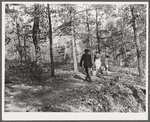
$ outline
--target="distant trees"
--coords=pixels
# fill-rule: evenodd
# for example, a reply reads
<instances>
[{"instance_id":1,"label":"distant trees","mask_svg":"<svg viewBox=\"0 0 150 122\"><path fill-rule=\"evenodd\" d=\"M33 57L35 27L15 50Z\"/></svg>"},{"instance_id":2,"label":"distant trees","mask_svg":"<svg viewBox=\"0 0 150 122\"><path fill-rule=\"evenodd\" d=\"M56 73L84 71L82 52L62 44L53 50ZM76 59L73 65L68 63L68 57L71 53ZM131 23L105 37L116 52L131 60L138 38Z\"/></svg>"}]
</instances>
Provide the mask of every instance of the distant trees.
<instances>
[{"instance_id":1,"label":"distant trees","mask_svg":"<svg viewBox=\"0 0 150 122\"><path fill-rule=\"evenodd\" d=\"M61 17L64 21L57 29L57 32L59 32L59 35L64 36L69 36L67 37L71 36L72 49L73 61L74 68L74 72L77 73L78 69L77 66L77 62L76 47L76 33L75 31L76 27L75 18L76 20L75 16L76 12L75 7L74 5L67 4L69 5L61 5L62 9L61 8L63 14L63 12L64 12L68 13L64 16L62 14Z\"/></svg>"},{"instance_id":2,"label":"distant trees","mask_svg":"<svg viewBox=\"0 0 150 122\"><path fill-rule=\"evenodd\" d=\"M142 75L143 64L142 57L146 54L142 55L142 53L144 50L142 51L141 47L146 40L145 39L146 35L145 31L146 33L146 5L142 4L140 5L134 4L132 5L126 5L123 10L123 16L124 16L123 18L125 22L124 24L126 29L126 32L124 32L125 35L124 36L125 38L129 38L128 41L130 38L130 42L129 40L128 43L132 44L132 48L130 50L133 52L135 51L133 49L137 50L136 51L135 53L137 57L137 63L138 67L139 75ZM130 33L130 35L128 34L127 36L127 30L128 32L129 33ZM125 47L127 43L128 42L126 40ZM129 53L131 54L134 55L132 54L134 53ZM136 48L133 48L134 46ZM127 56L126 58L128 58ZM141 40L143 41L140 41ZM127 49L126 50L127 52ZM145 61L145 58L144 59Z\"/></svg>"},{"instance_id":3,"label":"distant trees","mask_svg":"<svg viewBox=\"0 0 150 122\"><path fill-rule=\"evenodd\" d=\"M146 42L146 5L142 4L138 5L128 5L118 6L110 4L99 4L97 5L93 4L89 5L85 4L81 6L77 4L54 4L50 5L38 4L31 5L19 4L6 4L5 11L6 15L5 34L5 45L7 46L6 53L13 54L15 58L19 57L21 64L23 60L31 59L34 60L39 64L47 59L47 57L50 57L51 65L51 76L55 76L54 69L54 61L57 60L56 53L57 52L61 53L62 59L64 62L67 55L67 50L71 54L69 59L73 59L74 65L74 71L77 72L78 70L77 66L78 60L83 52L84 48L89 48L92 53L97 50L107 52L117 65L126 66L130 66L133 62L135 63L137 56L138 70L141 75L142 65L145 60L141 61L145 54ZM53 51L57 49L56 46L58 51Z\"/></svg>"},{"instance_id":4,"label":"distant trees","mask_svg":"<svg viewBox=\"0 0 150 122\"><path fill-rule=\"evenodd\" d=\"M26 59L27 59L28 55L28 52L27 39L30 38L30 32L29 32L31 27L28 22L28 20L26 23L22 17L25 17L26 15L25 6L22 4L6 4L6 29L5 33L6 41L5 39L6 45L9 45L11 43L13 44L12 47L14 51L15 52L8 52L11 53L17 53L19 54L19 58L22 65L22 61Z\"/></svg>"}]
</instances>

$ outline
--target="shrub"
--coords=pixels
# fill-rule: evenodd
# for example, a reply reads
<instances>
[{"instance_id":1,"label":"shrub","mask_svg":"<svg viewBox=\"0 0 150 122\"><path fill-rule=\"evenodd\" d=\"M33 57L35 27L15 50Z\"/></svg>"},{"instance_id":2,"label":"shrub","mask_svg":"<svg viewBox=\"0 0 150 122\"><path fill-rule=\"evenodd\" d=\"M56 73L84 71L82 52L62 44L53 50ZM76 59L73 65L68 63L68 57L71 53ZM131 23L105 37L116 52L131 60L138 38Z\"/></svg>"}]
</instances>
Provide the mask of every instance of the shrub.
<instances>
[{"instance_id":1,"label":"shrub","mask_svg":"<svg viewBox=\"0 0 150 122\"><path fill-rule=\"evenodd\" d=\"M9 73L10 71L12 75L16 75L20 78L28 78L34 81L40 82L42 81L42 77L44 73L44 71L41 66L37 65L35 61L27 61L27 62L20 64L22 65L18 65L14 66L15 65L9 66Z\"/></svg>"},{"instance_id":2,"label":"shrub","mask_svg":"<svg viewBox=\"0 0 150 122\"><path fill-rule=\"evenodd\" d=\"M35 61L30 61L32 62L28 62L26 65L26 66L25 70L27 67L27 69L30 75L30 79L36 81L41 82L42 81L42 77L44 72L41 66L37 65Z\"/></svg>"}]
</instances>

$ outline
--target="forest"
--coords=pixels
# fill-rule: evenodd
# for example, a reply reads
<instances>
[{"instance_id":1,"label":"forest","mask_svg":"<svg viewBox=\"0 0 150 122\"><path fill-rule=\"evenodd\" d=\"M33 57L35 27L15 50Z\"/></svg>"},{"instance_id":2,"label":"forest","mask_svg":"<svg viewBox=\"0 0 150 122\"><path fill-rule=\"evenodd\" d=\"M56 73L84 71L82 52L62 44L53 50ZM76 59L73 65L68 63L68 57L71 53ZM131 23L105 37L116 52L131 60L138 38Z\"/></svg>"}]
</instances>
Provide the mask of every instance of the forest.
<instances>
[{"instance_id":1,"label":"forest","mask_svg":"<svg viewBox=\"0 0 150 122\"><path fill-rule=\"evenodd\" d=\"M147 34L147 4L93 4L81 4L83 3L73 4L69 3L62 4L56 3L58 4L43 3L28 4L20 3L15 3L5 4L5 32L5 81L4 99L5 103L4 110L6 112L119 112L123 113L134 112L132 113L146 112L146 53L146 42L148 45ZM85 74L84 69L79 66L80 60L85 49L88 49L92 57L92 61L94 64L94 55L96 51L100 51L109 54L110 58L108 72L103 71L102 75L91 76L93 82L89 83L84 80Z\"/></svg>"}]
</instances>

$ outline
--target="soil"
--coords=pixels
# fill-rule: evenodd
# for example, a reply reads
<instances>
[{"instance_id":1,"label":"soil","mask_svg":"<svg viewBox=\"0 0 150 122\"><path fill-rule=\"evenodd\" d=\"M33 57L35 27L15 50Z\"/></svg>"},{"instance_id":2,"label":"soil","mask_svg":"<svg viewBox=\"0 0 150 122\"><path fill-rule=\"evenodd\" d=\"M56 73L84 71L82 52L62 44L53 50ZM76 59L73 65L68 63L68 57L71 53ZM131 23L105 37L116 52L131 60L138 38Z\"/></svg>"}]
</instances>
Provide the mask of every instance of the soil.
<instances>
[{"instance_id":1,"label":"soil","mask_svg":"<svg viewBox=\"0 0 150 122\"><path fill-rule=\"evenodd\" d=\"M125 112L123 113L132 112L146 112L146 106L145 102L146 96L145 86L145 82L140 79L138 83L135 79L139 79L137 75L131 75L137 73L135 72L133 73L131 69L126 69L120 68L120 70L116 70L113 66L107 74L105 71L103 75L99 74L96 76L92 76L92 82L90 83L84 80L85 76L83 72L83 69L79 69L79 72L75 74L70 68L68 71L67 66L59 67L55 70L55 79L49 76L50 72L51 71L47 70L47 78L39 82L35 82L28 79L21 79L15 76L10 76L5 79L5 112ZM140 85L142 88L136 87ZM128 74L127 71L131 71Z\"/></svg>"}]
</instances>

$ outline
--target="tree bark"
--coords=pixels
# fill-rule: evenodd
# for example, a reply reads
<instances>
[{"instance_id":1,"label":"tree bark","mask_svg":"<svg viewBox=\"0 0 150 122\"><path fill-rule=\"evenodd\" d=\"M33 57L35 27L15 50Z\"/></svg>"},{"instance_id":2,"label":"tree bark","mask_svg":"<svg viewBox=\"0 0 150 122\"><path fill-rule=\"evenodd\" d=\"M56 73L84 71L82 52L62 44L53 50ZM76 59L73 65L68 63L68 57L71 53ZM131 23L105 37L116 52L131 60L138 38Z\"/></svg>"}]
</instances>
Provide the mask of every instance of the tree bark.
<instances>
[{"instance_id":1,"label":"tree bark","mask_svg":"<svg viewBox=\"0 0 150 122\"><path fill-rule=\"evenodd\" d=\"M112 48L113 60L114 61L113 66L115 66L115 59L114 46L114 39L113 37L112 44Z\"/></svg>"},{"instance_id":2,"label":"tree bark","mask_svg":"<svg viewBox=\"0 0 150 122\"><path fill-rule=\"evenodd\" d=\"M51 14L49 4L47 4L48 13L49 23L49 32L50 46L50 52L51 66L51 77L55 77L54 63L53 54L53 46L52 35L52 31L51 18Z\"/></svg>"},{"instance_id":3,"label":"tree bark","mask_svg":"<svg viewBox=\"0 0 150 122\"><path fill-rule=\"evenodd\" d=\"M137 57L138 65L139 76L143 75L142 74L142 61L141 48L139 37L139 33L137 29L136 22L136 18L134 14L134 7L133 5L131 9L132 19L132 25L134 36L134 40L136 44Z\"/></svg>"},{"instance_id":4,"label":"tree bark","mask_svg":"<svg viewBox=\"0 0 150 122\"><path fill-rule=\"evenodd\" d=\"M87 41L88 45L87 43L89 49L91 46L89 38L90 31L89 27L88 16L88 10L86 10L86 21L88 32L88 36L87 40L89 41Z\"/></svg>"},{"instance_id":5,"label":"tree bark","mask_svg":"<svg viewBox=\"0 0 150 122\"><path fill-rule=\"evenodd\" d=\"M67 51L65 50L67 50L65 45L64 57L64 60L66 60Z\"/></svg>"},{"instance_id":6,"label":"tree bark","mask_svg":"<svg viewBox=\"0 0 150 122\"><path fill-rule=\"evenodd\" d=\"M26 54L27 56L26 49L26 29L25 27L24 39L24 58L26 61Z\"/></svg>"},{"instance_id":7,"label":"tree bark","mask_svg":"<svg viewBox=\"0 0 150 122\"><path fill-rule=\"evenodd\" d=\"M21 65L22 63L22 51L20 38L19 29L19 24L17 22L17 17L16 20L16 25L17 31L18 43L18 47L19 45L18 50L20 57Z\"/></svg>"},{"instance_id":8,"label":"tree bark","mask_svg":"<svg viewBox=\"0 0 150 122\"><path fill-rule=\"evenodd\" d=\"M34 7L34 12L35 16L34 17L33 32L33 43L35 47L35 56L37 64L40 64L40 52L39 39L40 41L39 36L40 32L39 27L39 21L40 17L39 16L40 12L39 8L40 10L40 6L37 4L34 5L35 9Z\"/></svg>"},{"instance_id":9,"label":"tree bark","mask_svg":"<svg viewBox=\"0 0 150 122\"><path fill-rule=\"evenodd\" d=\"M64 60L66 60L67 52L67 42L65 40L65 44L64 47L65 45L64 54ZM61 37L60 38L61 40Z\"/></svg>"},{"instance_id":10,"label":"tree bark","mask_svg":"<svg viewBox=\"0 0 150 122\"><path fill-rule=\"evenodd\" d=\"M124 57L125 60L124 61L124 67L127 67L126 63L127 64L126 58L127 60L127 53L126 40L124 43L124 28L123 30L124 26L124 21L121 23L123 24L122 27L122 43L124 44L121 44L121 47L124 47L124 55L123 53ZM122 57L123 57L123 56L122 55Z\"/></svg>"},{"instance_id":11,"label":"tree bark","mask_svg":"<svg viewBox=\"0 0 150 122\"><path fill-rule=\"evenodd\" d=\"M127 67L127 49L126 42L124 43L125 55L125 67Z\"/></svg>"},{"instance_id":12,"label":"tree bark","mask_svg":"<svg viewBox=\"0 0 150 122\"><path fill-rule=\"evenodd\" d=\"M88 14L88 10L86 10L86 20L88 32L88 48L90 48L91 57L93 57L92 50L92 40L90 40L90 30L89 23ZM93 60L92 59L92 61L93 61Z\"/></svg>"},{"instance_id":13,"label":"tree bark","mask_svg":"<svg viewBox=\"0 0 150 122\"><path fill-rule=\"evenodd\" d=\"M98 32L98 23L97 18L98 20L97 8L96 9L96 34L98 47L98 52L100 52L100 44Z\"/></svg>"},{"instance_id":14,"label":"tree bark","mask_svg":"<svg viewBox=\"0 0 150 122\"><path fill-rule=\"evenodd\" d=\"M73 16L71 18L71 24L72 30L71 28L72 32L72 43L73 57L74 71L76 74L78 72L77 63L76 49L75 38L75 30L74 23L75 15L72 11ZM72 9L73 9L73 8L72 7Z\"/></svg>"}]
</instances>

